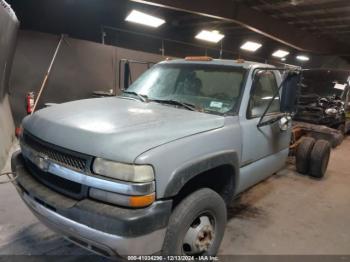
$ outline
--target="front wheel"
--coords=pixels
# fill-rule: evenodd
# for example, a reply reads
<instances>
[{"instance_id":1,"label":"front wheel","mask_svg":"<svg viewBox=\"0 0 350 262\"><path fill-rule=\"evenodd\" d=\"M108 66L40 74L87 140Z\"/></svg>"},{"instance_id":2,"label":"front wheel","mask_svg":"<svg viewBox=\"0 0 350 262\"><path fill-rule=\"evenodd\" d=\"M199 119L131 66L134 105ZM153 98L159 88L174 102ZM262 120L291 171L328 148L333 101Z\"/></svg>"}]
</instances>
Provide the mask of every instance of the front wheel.
<instances>
[{"instance_id":1,"label":"front wheel","mask_svg":"<svg viewBox=\"0 0 350 262\"><path fill-rule=\"evenodd\" d=\"M226 206L223 198L214 191L208 188L204 188L194 192L181 201L174 210L170 218L163 246L162 253L164 255L189 255L193 256L204 255L210 255L214 256L217 253L224 234L226 224L227 214Z\"/></svg>"}]
</instances>

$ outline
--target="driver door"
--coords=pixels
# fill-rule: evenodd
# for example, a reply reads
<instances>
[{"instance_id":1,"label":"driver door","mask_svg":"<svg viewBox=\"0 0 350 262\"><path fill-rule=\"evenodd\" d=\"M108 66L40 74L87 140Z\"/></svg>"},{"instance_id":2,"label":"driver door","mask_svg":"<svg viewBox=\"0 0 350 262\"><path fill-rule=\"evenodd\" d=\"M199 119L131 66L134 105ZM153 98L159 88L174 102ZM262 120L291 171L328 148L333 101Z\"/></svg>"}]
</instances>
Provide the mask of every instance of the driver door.
<instances>
[{"instance_id":1,"label":"driver door","mask_svg":"<svg viewBox=\"0 0 350 262\"><path fill-rule=\"evenodd\" d=\"M242 139L241 173L240 186L241 191L259 182L275 172L284 166L288 151L290 140L290 129L286 131L282 131L279 126L279 121L261 127L257 127L260 119L271 100L278 89L278 79L279 75L272 71L263 71L257 72L252 83L252 89L246 92L245 97L246 104L242 106L242 112L240 112ZM280 113L280 99L278 95L274 100L265 117L264 121L274 117Z\"/></svg>"}]
</instances>

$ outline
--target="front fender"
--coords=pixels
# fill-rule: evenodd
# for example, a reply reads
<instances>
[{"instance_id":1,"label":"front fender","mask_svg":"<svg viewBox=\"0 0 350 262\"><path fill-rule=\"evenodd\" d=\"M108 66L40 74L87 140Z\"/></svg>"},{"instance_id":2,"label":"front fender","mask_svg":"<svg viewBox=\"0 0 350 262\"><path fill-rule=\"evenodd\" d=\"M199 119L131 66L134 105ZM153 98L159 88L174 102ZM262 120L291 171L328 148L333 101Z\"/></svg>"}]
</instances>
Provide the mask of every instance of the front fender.
<instances>
[{"instance_id":1,"label":"front fender","mask_svg":"<svg viewBox=\"0 0 350 262\"><path fill-rule=\"evenodd\" d=\"M165 190L164 197L172 197L176 195L183 187L187 182L196 176L204 172L220 166L227 165L231 166L234 171L233 176L234 176L233 180L237 186L237 180L239 176L239 158L237 152L233 150L224 150L226 151L215 152L187 162L183 165L175 170L171 175L169 182Z\"/></svg>"}]
</instances>

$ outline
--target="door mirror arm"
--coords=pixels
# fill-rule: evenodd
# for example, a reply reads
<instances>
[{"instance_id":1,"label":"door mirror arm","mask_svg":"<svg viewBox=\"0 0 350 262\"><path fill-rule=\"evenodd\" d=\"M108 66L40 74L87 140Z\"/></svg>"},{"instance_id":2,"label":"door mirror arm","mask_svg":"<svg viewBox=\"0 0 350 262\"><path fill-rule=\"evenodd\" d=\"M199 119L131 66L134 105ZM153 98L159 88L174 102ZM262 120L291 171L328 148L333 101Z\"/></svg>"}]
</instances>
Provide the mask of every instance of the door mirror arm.
<instances>
[{"instance_id":1,"label":"door mirror arm","mask_svg":"<svg viewBox=\"0 0 350 262\"><path fill-rule=\"evenodd\" d=\"M286 115L286 113L282 113L280 114L275 118L263 122L263 120L271 106L276 97L279 95L281 90L284 86L287 81L288 79L288 81L297 74L299 74L299 71L294 71L294 70L292 71L288 71L286 76L282 81L278 87L271 100L270 100L268 105L264 111L264 112L260 118L260 119L257 125L259 127L264 126L270 124L279 120L284 116Z\"/></svg>"},{"instance_id":2,"label":"door mirror arm","mask_svg":"<svg viewBox=\"0 0 350 262\"><path fill-rule=\"evenodd\" d=\"M285 117L286 117L286 114L284 113L280 113L270 119L265 121L261 121L262 119L261 117L260 120L258 124L257 125L258 128L264 126L272 124L280 120Z\"/></svg>"}]
</instances>

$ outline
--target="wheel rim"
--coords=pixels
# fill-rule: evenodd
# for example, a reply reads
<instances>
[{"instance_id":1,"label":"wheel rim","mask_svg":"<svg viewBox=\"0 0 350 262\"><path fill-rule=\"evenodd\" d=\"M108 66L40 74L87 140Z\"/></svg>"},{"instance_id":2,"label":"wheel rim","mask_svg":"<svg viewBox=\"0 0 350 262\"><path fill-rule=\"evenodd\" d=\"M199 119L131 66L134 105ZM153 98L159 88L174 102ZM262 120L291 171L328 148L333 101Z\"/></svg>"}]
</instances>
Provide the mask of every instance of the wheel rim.
<instances>
[{"instance_id":1,"label":"wheel rim","mask_svg":"<svg viewBox=\"0 0 350 262\"><path fill-rule=\"evenodd\" d=\"M190 226L186 233L184 238L182 248L183 246L183 253L187 255L195 255L207 252L211 247L214 240L215 234L215 221L213 217L209 214L202 214L197 216Z\"/></svg>"}]
</instances>

